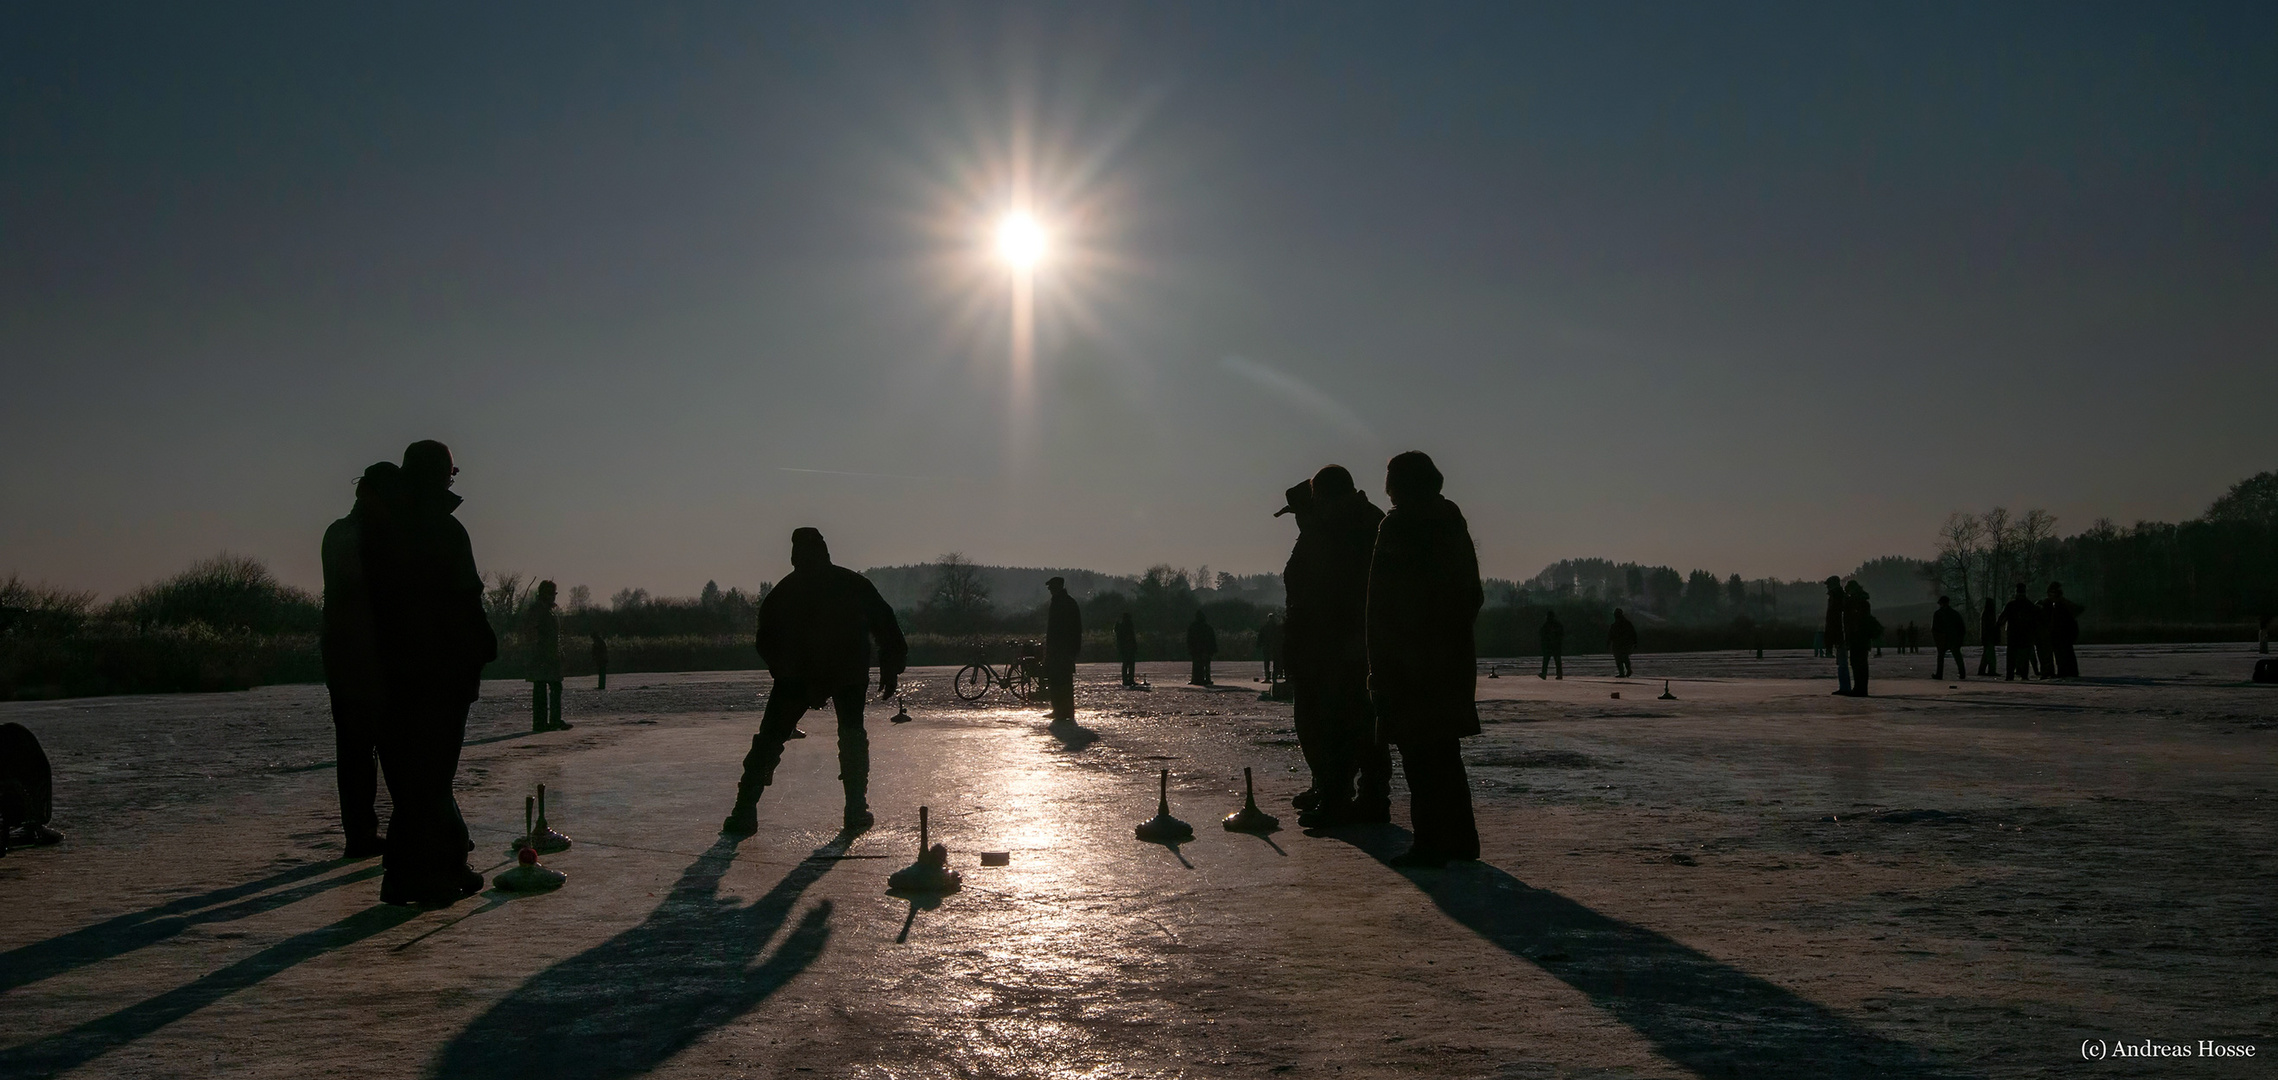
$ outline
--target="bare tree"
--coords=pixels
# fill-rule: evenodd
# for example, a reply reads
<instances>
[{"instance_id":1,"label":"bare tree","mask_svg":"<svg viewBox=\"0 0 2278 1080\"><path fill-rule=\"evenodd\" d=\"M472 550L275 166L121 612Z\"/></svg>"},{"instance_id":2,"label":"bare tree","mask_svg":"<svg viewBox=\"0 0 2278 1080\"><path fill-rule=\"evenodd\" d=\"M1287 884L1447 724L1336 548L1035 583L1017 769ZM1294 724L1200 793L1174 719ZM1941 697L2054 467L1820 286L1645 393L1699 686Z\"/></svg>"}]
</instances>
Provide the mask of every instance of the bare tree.
<instances>
[{"instance_id":1,"label":"bare tree","mask_svg":"<svg viewBox=\"0 0 2278 1080\"><path fill-rule=\"evenodd\" d=\"M1982 584L1987 553L1985 547L1985 526L1978 516L1958 511L1950 514L1940 531L1937 557L1930 566L1937 588L1948 594L1958 593L1962 599L1962 609L1975 612L1977 588Z\"/></svg>"},{"instance_id":2,"label":"bare tree","mask_svg":"<svg viewBox=\"0 0 2278 1080\"><path fill-rule=\"evenodd\" d=\"M979 569L958 551L941 555L936 561L934 589L924 606L925 622L942 631L952 633L970 633L980 628L992 612L991 591Z\"/></svg>"}]
</instances>

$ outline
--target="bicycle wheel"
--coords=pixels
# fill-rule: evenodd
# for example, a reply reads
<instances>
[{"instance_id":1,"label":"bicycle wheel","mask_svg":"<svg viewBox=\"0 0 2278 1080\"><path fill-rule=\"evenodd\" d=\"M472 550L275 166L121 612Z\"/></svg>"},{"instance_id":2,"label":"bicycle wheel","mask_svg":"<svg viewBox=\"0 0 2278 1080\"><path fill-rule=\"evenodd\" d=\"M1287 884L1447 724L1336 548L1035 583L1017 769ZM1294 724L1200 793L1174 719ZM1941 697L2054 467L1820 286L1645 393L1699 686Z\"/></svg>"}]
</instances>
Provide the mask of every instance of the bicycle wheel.
<instances>
[{"instance_id":1,"label":"bicycle wheel","mask_svg":"<svg viewBox=\"0 0 2278 1080\"><path fill-rule=\"evenodd\" d=\"M1025 703L1037 700L1037 684L1025 666L1016 664L1007 674L1006 679L1007 689L1020 701Z\"/></svg>"},{"instance_id":2,"label":"bicycle wheel","mask_svg":"<svg viewBox=\"0 0 2278 1080\"><path fill-rule=\"evenodd\" d=\"M976 700L986 693L993 681L992 674L985 665L978 663L971 663L959 670L954 683L955 694L961 700L970 702Z\"/></svg>"}]
</instances>

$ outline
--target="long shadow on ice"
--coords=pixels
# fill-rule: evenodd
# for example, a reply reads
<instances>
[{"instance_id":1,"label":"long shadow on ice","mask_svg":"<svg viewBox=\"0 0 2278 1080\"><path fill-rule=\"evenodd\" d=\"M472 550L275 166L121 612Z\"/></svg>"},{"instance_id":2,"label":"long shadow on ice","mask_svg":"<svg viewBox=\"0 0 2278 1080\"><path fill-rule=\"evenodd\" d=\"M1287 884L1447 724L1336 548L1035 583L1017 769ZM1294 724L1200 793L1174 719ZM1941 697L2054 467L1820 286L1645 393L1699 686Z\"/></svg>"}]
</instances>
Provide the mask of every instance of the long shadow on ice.
<instances>
[{"instance_id":1,"label":"long shadow on ice","mask_svg":"<svg viewBox=\"0 0 2278 1080\"><path fill-rule=\"evenodd\" d=\"M305 881L351 864L344 859L295 867L257 880L180 898L113 918L0 954L0 993L78 968L111 959L173 937L194 926L240 919L280 908L329 890L375 877L382 872L376 863L351 873L260 896L266 890Z\"/></svg>"},{"instance_id":2,"label":"long shadow on ice","mask_svg":"<svg viewBox=\"0 0 2278 1080\"><path fill-rule=\"evenodd\" d=\"M1838 1077L1955 1078L1967 1075L1943 1069L1923 1050L1872 1032L1833 1010L1646 928L1610 917L1554 892L1533 888L1486 863L1452 863L1446 869L1407 869L1401 873L1449 916L1483 937L1587 995L1592 1002L1650 1040L1659 1053L1698 1075L1804 1080ZM1408 848L1409 832L1393 825L1337 830L1329 834L1384 862Z\"/></svg>"},{"instance_id":3,"label":"long shadow on ice","mask_svg":"<svg viewBox=\"0 0 2278 1080\"><path fill-rule=\"evenodd\" d=\"M798 975L820 955L829 937L830 902L819 902L784 933L799 897L836 863L826 859L803 861L761 898L746 906L718 896L719 883L736 854L736 841L724 837L685 870L668 895L643 923L535 975L462 1031L436 1055L430 1074L439 1077L543 1077L549 1080L597 1080L646 1074L710 1031L735 1020ZM780 935L781 943L770 957L753 965L766 944Z\"/></svg>"}]
</instances>

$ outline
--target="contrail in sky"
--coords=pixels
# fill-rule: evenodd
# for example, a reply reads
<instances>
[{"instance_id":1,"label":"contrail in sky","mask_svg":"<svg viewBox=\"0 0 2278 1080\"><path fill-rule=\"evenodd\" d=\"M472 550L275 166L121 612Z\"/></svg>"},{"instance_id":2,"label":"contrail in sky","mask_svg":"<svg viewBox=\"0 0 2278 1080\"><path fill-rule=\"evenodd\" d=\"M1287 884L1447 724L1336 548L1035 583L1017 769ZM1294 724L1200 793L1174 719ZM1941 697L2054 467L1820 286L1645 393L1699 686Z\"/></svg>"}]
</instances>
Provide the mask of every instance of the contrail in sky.
<instances>
[{"instance_id":1,"label":"contrail in sky","mask_svg":"<svg viewBox=\"0 0 2278 1080\"><path fill-rule=\"evenodd\" d=\"M907 475L789 467L778 467L778 471L793 473L895 479L928 482L937 482L938 478Z\"/></svg>"},{"instance_id":2,"label":"contrail in sky","mask_svg":"<svg viewBox=\"0 0 2278 1080\"><path fill-rule=\"evenodd\" d=\"M1295 376L1242 356L1229 355L1222 357L1222 366L1273 393L1285 404L1334 425L1349 435L1375 442L1381 441L1364 419L1328 393Z\"/></svg>"}]
</instances>

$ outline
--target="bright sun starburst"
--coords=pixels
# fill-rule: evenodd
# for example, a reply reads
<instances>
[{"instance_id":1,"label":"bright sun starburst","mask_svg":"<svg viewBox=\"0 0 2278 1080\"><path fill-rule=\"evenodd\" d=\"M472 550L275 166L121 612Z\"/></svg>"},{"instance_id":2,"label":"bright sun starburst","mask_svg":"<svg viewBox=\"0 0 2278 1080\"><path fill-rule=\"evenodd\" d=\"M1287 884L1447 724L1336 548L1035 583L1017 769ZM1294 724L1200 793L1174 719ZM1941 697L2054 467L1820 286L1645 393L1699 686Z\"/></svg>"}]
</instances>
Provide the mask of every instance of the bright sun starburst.
<instances>
[{"instance_id":1,"label":"bright sun starburst","mask_svg":"<svg viewBox=\"0 0 2278 1080\"><path fill-rule=\"evenodd\" d=\"M1002 219L996 228L996 248L998 256L1013 269L1024 272L1034 269L1046 254L1047 240L1044 230L1034 217L1024 212L1015 212Z\"/></svg>"}]
</instances>

